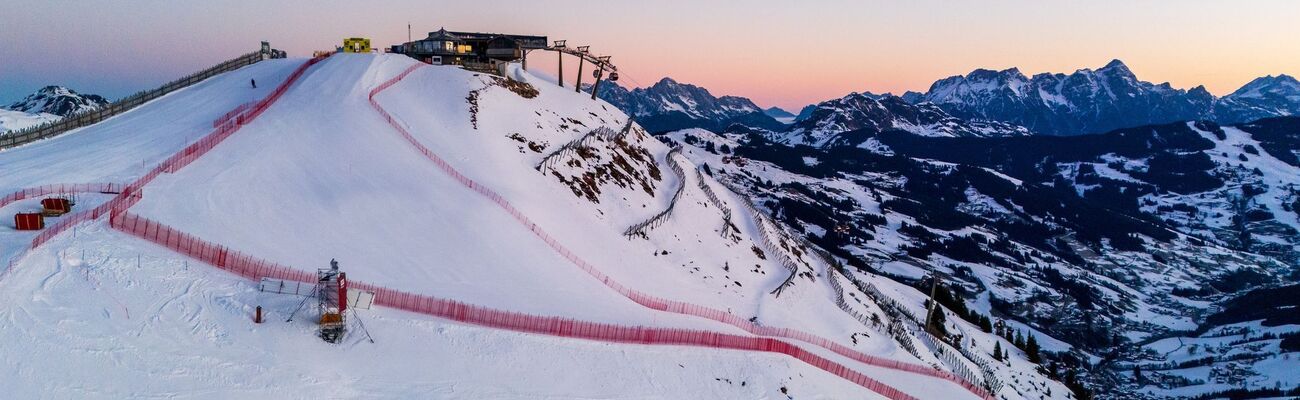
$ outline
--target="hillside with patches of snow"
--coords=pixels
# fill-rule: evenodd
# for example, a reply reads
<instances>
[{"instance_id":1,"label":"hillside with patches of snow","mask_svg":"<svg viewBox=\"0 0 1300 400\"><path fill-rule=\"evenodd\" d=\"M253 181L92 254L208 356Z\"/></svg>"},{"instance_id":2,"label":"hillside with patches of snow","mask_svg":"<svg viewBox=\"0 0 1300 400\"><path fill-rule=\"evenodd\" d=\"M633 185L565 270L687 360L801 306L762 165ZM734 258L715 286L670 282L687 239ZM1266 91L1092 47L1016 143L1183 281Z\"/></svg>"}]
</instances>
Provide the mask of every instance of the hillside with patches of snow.
<instances>
[{"instance_id":1,"label":"hillside with patches of snow","mask_svg":"<svg viewBox=\"0 0 1300 400\"><path fill-rule=\"evenodd\" d=\"M1237 371L1228 376L1188 375L1186 380L1138 381L1130 371L1135 362L1163 370L1177 370L1186 359L1157 357L1146 350L1150 344L1185 336L1212 335L1220 328L1242 331L1214 318L1250 289L1295 283L1300 277L1296 223L1300 223L1300 168L1296 155L1300 118L1278 118L1237 126L1221 126L1211 123L1181 123L1125 129L1106 134L1069 137L951 138L921 136L900 130L865 136L867 146L794 145L772 140L771 132L737 128L718 134L696 129L665 135L688 148L685 152L719 178L749 192L769 214L861 269L925 290L934 274L940 275L958 316L989 318L1035 334L1050 359L1049 370L1061 377L1077 374L1106 398L1122 398L1143 389L1152 397L1213 393L1232 388L1259 390L1280 382L1283 389L1300 385L1300 379L1272 367L1300 355L1275 346L1280 335L1300 330L1300 322L1271 330L1253 329L1243 336L1253 349L1236 359L1228 343L1200 367Z\"/></svg>"}]
</instances>

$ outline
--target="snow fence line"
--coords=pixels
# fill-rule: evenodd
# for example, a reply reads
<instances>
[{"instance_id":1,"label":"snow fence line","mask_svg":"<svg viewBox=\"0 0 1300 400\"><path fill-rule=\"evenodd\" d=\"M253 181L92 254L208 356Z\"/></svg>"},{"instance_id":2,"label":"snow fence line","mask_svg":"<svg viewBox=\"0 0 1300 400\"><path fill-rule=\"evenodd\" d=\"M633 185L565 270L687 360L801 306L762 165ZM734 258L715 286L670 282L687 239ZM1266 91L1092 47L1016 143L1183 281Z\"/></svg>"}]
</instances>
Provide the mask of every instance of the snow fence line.
<instances>
[{"instance_id":1,"label":"snow fence line","mask_svg":"<svg viewBox=\"0 0 1300 400\"><path fill-rule=\"evenodd\" d=\"M466 324L526 333L616 343L652 345L675 345L784 354L845 379L891 399L911 400L916 398L843 365L807 351L794 344L778 339L735 335L699 330L626 326L551 316L541 316L495 309L462 302L406 292L357 281L351 281L352 287L375 292L375 303L381 306L452 320ZM266 277L304 282L314 282L314 274L251 256L201 239L168 226L121 210L110 217L110 226L121 231L246 278L256 280Z\"/></svg>"},{"instance_id":2,"label":"snow fence line","mask_svg":"<svg viewBox=\"0 0 1300 400\"><path fill-rule=\"evenodd\" d=\"M686 176L683 169L678 163L674 156L680 153L683 148L680 146L674 146L665 156L665 162L669 164L671 170L678 179L679 183L670 199L666 208L645 220L637 223L627 228L623 234L629 238L639 235L645 236L649 230L656 228L667 220L672 214L678 201L686 188Z\"/></svg>"},{"instance_id":3,"label":"snow fence line","mask_svg":"<svg viewBox=\"0 0 1300 400\"><path fill-rule=\"evenodd\" d=\"M104 214L124 212L140 200L142 188L163 172L173 173L205 154L235 132L241 127L254 119L279 99L295 81L301 77L309 67L324 59L322 56L309 60L297 68L266 97L259 101L236 108L245 108L232 119L228 119L202 138L169 157L132 183L124 185L116 184L85 184L89 185L107 185L108 191L119 193L114 198L92 209L66 215L33 238L29 245L11 259L6 269L0 273L0 282L33 250L74 225L97 219ZM15 197L10 202L22 199L48 189L44 186L4 197ZM87 189L98 189L92 186Z\"/></svg>"},{"instance_id":4,"label":"snow fence line","mask_svg":"<svg viewBox=\"0 0 1300 400\"><path fill-rule=\"evenodd\" d=\"M795 329L762 326L738 316L718 309L657 297L625 286L607 275L571 251L530 219L499 194L464 175L418 140L374 99L378 94L399 82L424 64L415 64L371 90L368 99L373 109L382 116L389 125L418 152L423 155L438 168L458 182L494 202L560 255L608 287L642 306L656 310L699 317L731 325L756 335L780 337L802 341L821 347L843 356L865 364L944 379L959 385L981 398L993 399L992 395L982 388L951 373L930 367L866 354L825 338Z\"/></svg>"},{"instance_id":5,"label":"snow fence line","mask_svg":"<svg viewBox=\"0 0 1300 400\"><path fill-rule=\"evenodd\" d=\"M760 240L759 244L769 254L776 258L782 267L790 272L787 278L770 293L779 296L787 287L792 286L798 275L798 266L790 255L783 251L773 239L767 228L770 223L777 235L786 236L779 228L774 221L770 221L767 216L758 209L752 200L740 190L738 186L731 184L724 180L717 180L737 196L742 205L752 218L758 231Z\"/></svg>"},{"instance_id":6,"label":"snow fence line","mask_svg":"<svg viewBox=\"0 0 1300 400\"><path fill-rule=\"evenodd\" d=\"M696 178L697 184L711 204L712 204L723 212L723 223L720 229L720 233L725 236L729 228L733 227L732 218L732 210L721 201L709 184L705 181L704 176L700 169L702 167L698 167L694 170Z\"/></svg>"}]
</instances>

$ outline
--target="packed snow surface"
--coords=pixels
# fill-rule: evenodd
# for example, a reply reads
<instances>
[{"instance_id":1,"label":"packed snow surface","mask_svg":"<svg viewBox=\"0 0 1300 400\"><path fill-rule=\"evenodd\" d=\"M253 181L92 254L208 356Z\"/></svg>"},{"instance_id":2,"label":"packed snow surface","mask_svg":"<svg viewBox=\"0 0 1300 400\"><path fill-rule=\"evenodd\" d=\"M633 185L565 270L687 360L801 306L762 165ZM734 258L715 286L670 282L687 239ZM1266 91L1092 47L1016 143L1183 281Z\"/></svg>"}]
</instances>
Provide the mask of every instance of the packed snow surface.
<instances>
[{"instance_id":1,"label":"packed snow surface","mask_svg":"<svg viewBox=\"0 0 1300 400\"><path fill-rule=\"evenodd\" d=\"M251 397L500 398L881 398L877 394L792 358L773 354L689 347L613 344L487 329L381 308L361 312L376 343L355 334L341 345L328 345L313 337L310 318L284 322L300 299L257 292L254 284L112 230L99 220L62 235L24 258L0 283L0 352L10 361L0 366L0 387L17 388L16 398L226 397L235 393ZM696 329L748 336L735 326L641 307L579 270L489 200L453 180L403 141L367 103L368 92L416 62L393 55L336 55L312 67L275 105L202 158L145 186L142 200L130 211L225 246L310 272L337 258L353 280L506 310L616 324ZM618 129L628 117L607 104L550 84L516 68L511 73L540 92L530 99L504 87L495 78L450 67L424 66L375 98L421 142L468 176L498 192L557 239L621 283L658 296L727 310L763 325L801 329L872 356L927 366L901 348L883 331L864 325L835 306L825 265L795 255L806 273L779 297L769 294L788 273L753 242L760 228L740 212L742 200L695 174L672 176L666 146L638 131L618 146L646 151L658 165L646 187L605 185L594 202L554 178L536 168L544 154L600 125ZM246 81L280 82L304 60L270 60L215 77L93 126L55 138L0 152L0 192L52 183L129 182L212 129L212 121L233 108L265 96L272 85L252 90ZM947 380L863 364L804 342L799 346L920 398L973 398L972 393ZM622 236L623 229L665 207L673 188L686 188L673 217L641 238ZM712 186L737 214L735 233L719 235L722 215L704 195L700 185ZM4 227L0 239L6 261L33 236ZM252 310L259 305L268 311L267 323L252 324ZM5 215L34 205L30 200L3 207ZM84 207L106 199L88 195Z\"/></svg>"}]
</instances>

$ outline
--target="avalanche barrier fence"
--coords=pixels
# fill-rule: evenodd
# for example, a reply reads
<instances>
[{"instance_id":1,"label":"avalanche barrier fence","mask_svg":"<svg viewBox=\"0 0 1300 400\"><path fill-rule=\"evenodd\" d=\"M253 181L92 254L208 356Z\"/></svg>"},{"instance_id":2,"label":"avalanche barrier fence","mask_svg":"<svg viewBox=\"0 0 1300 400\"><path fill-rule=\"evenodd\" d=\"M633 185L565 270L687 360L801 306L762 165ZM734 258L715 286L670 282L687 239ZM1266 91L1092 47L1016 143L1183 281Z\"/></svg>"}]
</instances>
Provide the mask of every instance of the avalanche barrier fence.
<instances>
[{"instance_id":1,"label":"avalanche barrier fence","mask_svg":"<svg viewBox=\"0 0 1300 400\"><path fill-rule=\"evenodd\" d=\"M787 288L793 285L795 279L798 275L798 267L794 260L777 245L768 229L769 225L775 227L775 222L769 220L767 216L756 207L753 201L740 190L738 186L719 179L722 184L735 194L754 222L759 234L760 244L766 252L777 258L782 267L789 272L787 278L770 293L779 296ZM782 235L781 231L777 230L777 234Z\"/></svg>"},{"instance_id":2,"label":"avalanche barrier fence","mask_svg":"<svg viewBox=\"0 0 1300 400\"><path fill-rule=\"evenodd\" d=\"M646 232L658 226L667 220L672 214L678 202L686 187L686 177L683 169L674 157L682 150L681 146L675 146L665 156L665 162L669 164L670 169L679 180L678 185L670 199L667 207L662 211L645 220L633 225L626 229L623 235L630 238L638 235L645 236Z\"/></svg>"}]
</instances>

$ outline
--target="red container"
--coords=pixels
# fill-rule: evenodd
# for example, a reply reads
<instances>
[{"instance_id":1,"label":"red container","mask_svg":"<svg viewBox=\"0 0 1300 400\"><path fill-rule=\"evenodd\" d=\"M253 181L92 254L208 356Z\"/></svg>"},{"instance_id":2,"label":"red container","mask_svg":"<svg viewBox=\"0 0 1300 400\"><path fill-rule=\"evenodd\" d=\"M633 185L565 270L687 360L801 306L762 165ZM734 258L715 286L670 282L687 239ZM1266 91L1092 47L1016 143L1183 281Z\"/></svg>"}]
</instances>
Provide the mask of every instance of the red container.
<instances>
[{"instance_id":1,"label":"red container","mask_svg":"<svg viewBox=\"0 0 1300 400\"><path fill-rule=\"evenodd\" d=\"M56 216L65 214L71 210L71 205L69 199L63 198L46 198L41 200L41 203L43 207L43 213L48 216Z\"/></svg>"},{"instance_id":2,"label":"red container","mask_svg":"<svg viewBox=\"0 0 1300 400\"><path fill-rule=\"evenodd\" d=\"M37 213L20 213L15 215L15 228L18 230L38 230L44 228L44 215Z\"/></svg>"}]
</instances>

